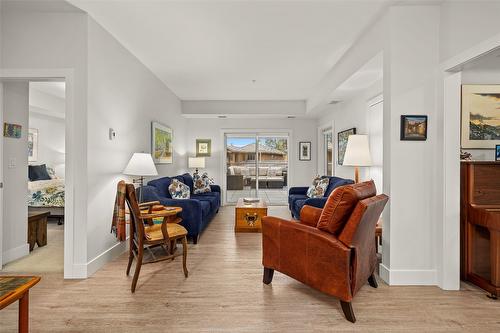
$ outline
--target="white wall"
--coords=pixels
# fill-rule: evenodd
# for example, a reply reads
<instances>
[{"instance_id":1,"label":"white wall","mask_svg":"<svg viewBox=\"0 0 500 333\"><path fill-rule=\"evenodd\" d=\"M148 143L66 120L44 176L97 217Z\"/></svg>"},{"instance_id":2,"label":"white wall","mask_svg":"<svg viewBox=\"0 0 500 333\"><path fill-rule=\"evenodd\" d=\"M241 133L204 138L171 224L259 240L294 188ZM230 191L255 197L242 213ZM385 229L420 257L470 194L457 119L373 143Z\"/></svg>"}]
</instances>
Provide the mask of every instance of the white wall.
<instances>
[{"instance_id":1,"label":"white wall","mask_svg":"<svg viewBox=\"0 0 500 333\"><path fill-rule=\"evenodd\" d=\"M52 117L37 113L30 112L29 119L29 128L33 128L38 130L38 157L37 161L30 162L30 164L46 164L46 166L54 169L59 178L65 178L64 161L65 163L65 120L63 119Z\"/></svg>"},{"instance_id":2,"label":"white wall","mask_svg":"<svg viewBox=\"0 0 500 333\"><path fill-rule=\"evenodd\" d=\"M3 254L3 264L4 264L26 255L29 253L29 247L27 243L27 217L28 213L27 202L28 172L27 144L28 122L28 117L29 109L28 105L29 85L27 81L25 82L4 82L3 111L4 109L3 118L4 122L22 125L22 134L20 139L3 137L3 155L2 160L4 189L3 214L3 246L2 250Z\"/></svg>"},{"instance_id":3,"label":"white wall","mask_svg":"<svg viewBox=\"0 0 500 333\"><path fill-rule=\"evenodd\" d=\"M292 140L289 144L289 154L291 178L288 186L308 186L312 181L313 177L317 174L316 153L316 121L313 119L305 119L301 118L291 119L268 119L264 118L244 119L188 119L187 128L187 156L195 156L195 147L196 139L212 139L212 156L206 158L206 167L205 171L213 178L217 184L222 184L221 171L225 169L221 164L221 154L223 153L224 143L222 140L222 130L227 129L241 129L246 130L250 129L261 130L271 133L275 130L291 130L292 134ZM311 161L298 161L298 146L300 141L310 141L312 144L312 156Z\"/></svg>"},{"instance_id":4,"label":"white wall","mask_svg":"<svg viewBox=\"0 0 500 333\"><path fill-rule=\"evenodd\" d=\"M123 179L122 172L133 152L150 152L151 140L151 121L157 121L171 127L174 133L174 163L170 165L157 165L159 175L174 175L185 171L187 162L185 147L186 120L181 115L181 104L179 99L152 73L106 31L91 18L88 19L88 139L87 143L88 155L88 218L87 227L88 249L87 258L91 264L89 268L90 272L100 265L100 255L117 244L115 237L109 232L118 180ZM117 134L116 139L112 141L108 139L109 128L113 128Z\"/></svg>"}]
</instances>

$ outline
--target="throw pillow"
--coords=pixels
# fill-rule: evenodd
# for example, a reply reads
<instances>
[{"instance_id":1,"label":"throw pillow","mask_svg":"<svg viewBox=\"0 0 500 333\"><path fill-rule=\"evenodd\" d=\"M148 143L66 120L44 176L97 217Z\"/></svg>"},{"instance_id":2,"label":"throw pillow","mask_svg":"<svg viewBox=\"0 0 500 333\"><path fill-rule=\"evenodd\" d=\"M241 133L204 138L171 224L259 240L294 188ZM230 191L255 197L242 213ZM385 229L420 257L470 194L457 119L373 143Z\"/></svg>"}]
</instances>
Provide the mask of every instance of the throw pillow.
<instances>
[{"instance_id":1,"label":"throw pillow","mask_svg":"<svg viewBox=\"0 0 500 333\"><path fill-rule=\"evenodd\" d=\"M186 185L177 179L173 178L171 184L170 184L168 189L170 194L173 199L189 199L190 197L190 190L189 186Z\"/></svg>"},{"instance_id":2,"label":"throw pillow","mask_svg":"<svg viewBox=\"0 0 500 333\"><path fill-rule=\"evenodd\" d=\"M319 176L316 176L313 181L311 186L308 188L307 195L310 198L316 198L323 197L328 186L329 182L329 178L323 178Z\"/></svg>"},{"instance_id":3,"label":"throw pillow","mask_svg":"<svg viewBox=\"0 0 500 333\"><path fill-rule=\"evenodd\" d=\"M200 176L198 172L193 175L194 189L193 193L196 194L211 192L210 184L210 180L206 172L202 174L204 175Z\"/></svg>"},{"instance_id":4,"label":"throw pillow","mask_svg":"<svg viewBox=\"0 0 500 333\"><path fill-rule=\"evenodd\" d=\"M48 173L45 164L41 164L43 165L29 165L28 168L28 176L30 181L46 180L50 180L51 178Z\"/></svg>"},{"instance_id":5,"label":"throw pillow","mask_svg":"<svg viewBox=\"0 0 500 333\"><path fill-rule=\"evenodd\" d=\"M341 186L334 190L332 194L329 196L318 221L317 228L333 234L338 235L343 229L355 207L359 201L376 195L376 189L373 181L364 182L352 185Z\"/></svg>"},{"instance_id":6,"label":"throw pillow","mask_svg":"<svg viewBox=\"0 0 500 333\"><path fill-rule=\"evenodd\" d=\"M55 173L55 170L54 169L50 167L46 167L47 172L51 179L56 179L58 178Z\"/></svg>"}]
</instances>

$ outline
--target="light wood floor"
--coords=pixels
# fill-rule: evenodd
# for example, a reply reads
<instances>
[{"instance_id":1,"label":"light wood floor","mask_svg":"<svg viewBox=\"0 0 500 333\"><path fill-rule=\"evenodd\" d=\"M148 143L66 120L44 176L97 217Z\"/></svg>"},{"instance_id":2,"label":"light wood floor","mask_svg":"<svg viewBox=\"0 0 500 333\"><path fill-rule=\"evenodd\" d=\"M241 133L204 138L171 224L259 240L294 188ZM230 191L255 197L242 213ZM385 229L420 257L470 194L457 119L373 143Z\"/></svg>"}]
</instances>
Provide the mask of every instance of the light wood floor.
<instances>
[{"instance_id":1,"label":"light wood floor","mask_svg":"<svg viewBox=\"0 0 500 333\"><path fill-rule=\"evenodd\" d=\"M482 291L464 283L459 292L443 291L436 287L389 287L380 281L378 290L366 286L358 293L353 303L358 323L352 324L344 319L337 300L314 290L276 271L272 285L262 285L261 248L261 234L233 234L233 207L225 207L203 234L198 245L189 245L188 267L191 275L186 280L183 276L180 257L174 261L143 266L136 294L129 292L131 278L125 276L126 254L109 264L87 280L63 281L59 275L43 275L41 282L32 290L30 304L32 332L314 332L350 331L393 332L411 331L428 332L455 332L459 331L500 332L500 301L489 300ZM0 311L0 332L15 332L17 323L17 304ZM290 216L285 208L271 207L270 215Z\"/></svg>"}]
</instances>

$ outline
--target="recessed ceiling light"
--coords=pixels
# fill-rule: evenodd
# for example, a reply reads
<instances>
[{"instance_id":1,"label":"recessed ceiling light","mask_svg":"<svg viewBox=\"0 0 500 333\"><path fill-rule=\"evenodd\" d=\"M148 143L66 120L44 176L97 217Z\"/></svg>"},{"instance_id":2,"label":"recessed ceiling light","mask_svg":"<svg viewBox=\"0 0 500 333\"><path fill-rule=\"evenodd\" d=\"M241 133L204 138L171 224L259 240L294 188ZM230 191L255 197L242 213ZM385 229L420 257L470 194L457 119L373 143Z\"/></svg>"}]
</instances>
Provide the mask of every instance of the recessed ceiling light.
<instances>
[{"instance_id":1,"label":"recessed ceiling light","mask_svg":"<svg viewBox=\"0 0 500 333\"><path fill-rule=\"evenodd\" d=\"M327 104L333 105L337 104L341 102L340 100L333 100L331 101Z\"/></svg>"},{"instance_id":2,"label":"recessed ceiling light","mask_svg":"<svg viewBox=\"0 0 500 333\"><path fill-rule=\"evenodd\" d=\"M297 117L295 116L290 115L286 117L289 119L293 119Z\"/></svg>"},{"instance_id":3,"label":"recessed ceiling light","mask_svg":"<svg viewBox=\"0 0 500 333\"><path fill-rule=\"evenodd\" d=\"M223 118L227 118L227 116L225 115L220 115L217 117L222 119Z\"/></svg>"}]
</instances>

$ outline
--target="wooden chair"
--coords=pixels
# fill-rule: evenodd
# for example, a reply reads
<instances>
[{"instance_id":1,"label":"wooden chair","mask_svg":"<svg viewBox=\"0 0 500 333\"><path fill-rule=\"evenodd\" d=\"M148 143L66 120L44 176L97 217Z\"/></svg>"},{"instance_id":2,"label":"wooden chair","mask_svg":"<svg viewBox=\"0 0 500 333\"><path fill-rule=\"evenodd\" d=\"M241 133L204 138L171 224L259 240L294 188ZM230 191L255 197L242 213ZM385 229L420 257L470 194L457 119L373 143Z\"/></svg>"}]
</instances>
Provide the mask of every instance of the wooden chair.
<instances>
[{"instance_id":1,"label":"wooden chair","mask_svg":"<svg viewBox=\"0 0 500 333\"><path fill-rule=\"evenodd\" d=\"M134 257L136 258L136 266L130 291L135 292L136 287L143 260L145 249L150 251L152 258L153 259L143 263L151 263L171 259L171 260L180 255L175 253L174 248L178 239L182 240L183 249L182 253L183 259L183 269L185 277L188 278L188 271L186 266L187 248L187 230L182 226L176 223L167 223L172 213L167 211L153 212L152 207L161 203L159 202L153 202L138 204L136 197L135 188L133 184L126 184L126 201L130 211L131 220L130 223L130 240L129 259L126 274L129 275L130 270ZM166 255L156 258L150 249L155 247L162 247L165 251ZM152 223L154 218L164 218L161 225ZM149 208L147 213L141 212L145 208Z\"/></svg>"}]
</instances>

